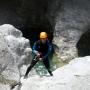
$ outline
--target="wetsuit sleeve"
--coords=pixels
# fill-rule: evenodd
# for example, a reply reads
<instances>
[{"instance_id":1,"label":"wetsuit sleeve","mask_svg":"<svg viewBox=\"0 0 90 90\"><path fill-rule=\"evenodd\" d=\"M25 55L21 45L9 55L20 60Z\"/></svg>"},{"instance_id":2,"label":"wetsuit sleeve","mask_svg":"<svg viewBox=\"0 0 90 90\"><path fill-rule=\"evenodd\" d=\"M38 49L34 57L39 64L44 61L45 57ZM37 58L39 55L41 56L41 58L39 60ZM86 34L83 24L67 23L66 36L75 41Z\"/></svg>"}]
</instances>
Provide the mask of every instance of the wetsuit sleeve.
<instances>
[{"instance_id":1,"label":"wetsuit sleeve","mask_svg":"<svg viewBox=\"0 0 90 90\"><path fill-rule=\"evenodd\" d=\"M52 50L52 46L51 43L48 42L48 51L44 57L42 58L45 59L48 57Z\"/></svg>"},{"instance_id":2,"label":"wetsuit sleeve","mask_svg":"<svg viewBox=\"0 0 90 90\"><path fill-rule=\"evenodd\" d=\"M35 42L32 49L32 51L36 56L38 54L37 47L37 43Z\"/></svg>"}]
</instances>

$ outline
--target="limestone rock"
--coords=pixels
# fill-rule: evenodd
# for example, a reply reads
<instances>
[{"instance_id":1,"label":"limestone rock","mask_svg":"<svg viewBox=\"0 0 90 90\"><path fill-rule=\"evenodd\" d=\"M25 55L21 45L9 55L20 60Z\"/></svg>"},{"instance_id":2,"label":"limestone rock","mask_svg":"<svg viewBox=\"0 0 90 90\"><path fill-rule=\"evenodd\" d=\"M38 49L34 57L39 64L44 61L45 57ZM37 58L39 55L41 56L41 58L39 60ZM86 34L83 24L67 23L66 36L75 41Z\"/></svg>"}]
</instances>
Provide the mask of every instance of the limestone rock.
<instances>
[{"instance_id":1,"label":"limestone rock","mask_svg":"<svg viewBox=\"0 0 90 90\"><path fill-rule=\"evenodd\" d=\"M10 89L9 85L0 84L0 90L10 90Z\"/></svg>"},{"instance_id":2,"label":"limestone rock","mask_svg":"<svg viewBox=\"0 0 90 90\"><path fill-rule=\"evenodd\" d=\"M58 51L59 56L64 60L68 60L73 58L77 56L77 52L76 45L82 34L90 28L89 26L90 22L90 1L86 0L67 0L69 1L65 0L55 0L57 1L53 1L48 10L48 17L51 22L52 26L54 25L55 26L54 29L55 29L54 32L54 36L53 43L57 46L59 50Z\"/></svg>"},{"instance_id":3,"label":"limestone rock","mask_svg":"<svg viewBox=\"0 0 90 90\"><path fill-rule=\"evenodd\" d=\"M5 25L0 26L0 82L3 83L4 81L4 85L6 82L6 84L10 84L14 82L14 81L17 82L19 81L20 77L20 68L21 68L23 64L29 64L31 59L31 49L29 44L29 40L24 38L22 35L21 31L17 30L14 26L7 24L3 24ZM3 81L2 79L3 77Z\"/></svg>"},{"instance_id":4,"label":"limestone rock","mask_svg":"<svg viewBox=\"0 0 90 90\"><path fill-rule=\"evenodd\" d=\"M33 90L89 90L90 88L90 81L89 83L90 79L90 56L86 56L88 57L78 58L77 58L73 60L67 65L57 69L57 70L53 72L54 76L50 77L47 76L49 75L44 76L41 78L38 76L34 76L27 79L25 79L21 78L22 85L21 90L30 90L28 89Z\"/></svg>"}]
</instances>

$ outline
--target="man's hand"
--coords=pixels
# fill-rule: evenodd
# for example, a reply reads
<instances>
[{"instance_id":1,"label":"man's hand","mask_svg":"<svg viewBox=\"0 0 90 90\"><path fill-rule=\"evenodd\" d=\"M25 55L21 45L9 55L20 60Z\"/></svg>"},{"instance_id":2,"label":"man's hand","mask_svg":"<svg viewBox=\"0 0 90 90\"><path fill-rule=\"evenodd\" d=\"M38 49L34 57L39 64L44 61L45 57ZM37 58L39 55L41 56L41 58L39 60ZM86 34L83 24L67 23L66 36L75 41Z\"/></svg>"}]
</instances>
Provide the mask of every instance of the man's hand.
<instances>
[{"instance_id":1,"label":"man's hand","mask_svg":"<svg viewBox=\"0 0 90 90\"><path fill-rule=\"evenodd\" d=\"M38 52L37 54L37 58L42 58L42 53Z\"/></svg>"},{"instance_id":2,"label":"man's hand","mask_svg":"<svg viewBox=\"0 0 90 90\"><path fill-rule=\"evenodd\" d=\"M37 53L37 57L40 58L41 54L40 56L40 53Z\"/></svg>"}]
</instances>

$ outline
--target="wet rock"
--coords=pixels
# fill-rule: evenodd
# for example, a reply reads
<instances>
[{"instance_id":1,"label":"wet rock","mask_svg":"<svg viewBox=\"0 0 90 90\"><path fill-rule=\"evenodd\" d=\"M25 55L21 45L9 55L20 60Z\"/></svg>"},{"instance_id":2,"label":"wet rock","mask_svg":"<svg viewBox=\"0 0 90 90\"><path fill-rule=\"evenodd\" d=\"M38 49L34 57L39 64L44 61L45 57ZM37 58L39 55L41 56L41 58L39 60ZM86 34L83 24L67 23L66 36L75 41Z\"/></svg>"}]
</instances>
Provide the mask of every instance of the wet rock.
<instances>
[{"instance_id":1,"label":"wet rock","mask_svg":"<svg viewBox=\"0 0 90 90\"><path fill-rule=\"evenodd\" d=\"M14 26L7 24L0 26L0 82L5 84L9 84L9 85L13 83L19 82L21 73L20 72L20 68L21 68L24 63L25 65L30 63L31 57L31 49L29 44L29 40L24 38L22 35L21 31L17 30Z\"/></svg>"},{"instance_id":2,"label":"wet rock","mask_svg":"<svg viewBox=\"0 0 90 90\"><path fill-rule=\"evenodd\" d=\"M21 80L22 84L21 90L29 90L27 89L34 90L43 90L41 89L46 90L89 90L90 88L90 82L89 84L90 78L90 56L86 56L88 57L78 58L77 58L73 60L67 65L63 66L64 67L59 68L53 72L53 76L51 77L48 75L40 77L36 75L33 76L29 78L25 79L24 80L22 76Z\"/></svg>"},{"instance_id":3,"label":"wet rock","mask_svg":"<svg viewBox=\"0 0 90 90\"><path fill-rule=\"evenodd\" d=\"M49 8L48 11L48 16L50 19L52 26L54 25L55 27L54 32L54 36L53 43L57 46L59 50L58 51L59 56L64 60L69 60L76 57L77 55L77 50L76 45L82 34L89 29L90 19L90 5L89 7L90 1L86 0L63 0L59 1L61 0L57 0L53 2ZM52 11L49 12L49 10L50 10ZM55 7L54 9L52 8Z\"/></svg>"}]
</instances>

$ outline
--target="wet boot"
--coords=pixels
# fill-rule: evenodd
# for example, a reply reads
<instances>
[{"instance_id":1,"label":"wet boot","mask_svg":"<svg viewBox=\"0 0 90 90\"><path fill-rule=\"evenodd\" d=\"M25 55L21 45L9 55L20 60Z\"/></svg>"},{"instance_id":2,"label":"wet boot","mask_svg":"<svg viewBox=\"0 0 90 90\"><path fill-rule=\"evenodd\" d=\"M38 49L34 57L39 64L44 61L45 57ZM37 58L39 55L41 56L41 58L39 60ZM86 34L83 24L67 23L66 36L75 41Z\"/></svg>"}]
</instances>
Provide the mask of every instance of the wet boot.
<instances>
[{"instance_id":1,"label":"wet boot","mask_svg":"<svg viewBox=\"0 0 90 90\"><path fill-rule=\"evenodd\" d=\"M53 76L52 70L51 72L49 69L48 73L49 71L50 76Z\"/></svg>"}]
</instances>

